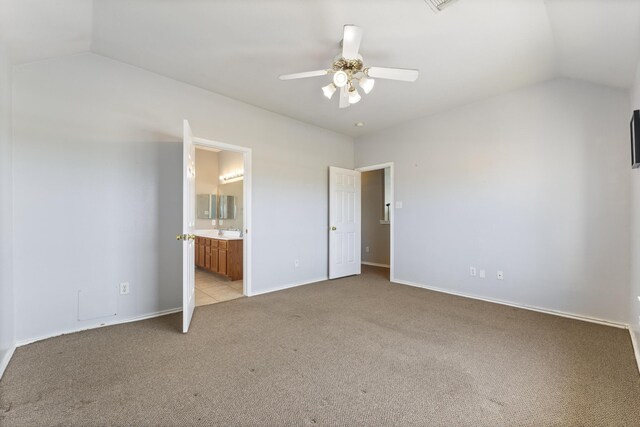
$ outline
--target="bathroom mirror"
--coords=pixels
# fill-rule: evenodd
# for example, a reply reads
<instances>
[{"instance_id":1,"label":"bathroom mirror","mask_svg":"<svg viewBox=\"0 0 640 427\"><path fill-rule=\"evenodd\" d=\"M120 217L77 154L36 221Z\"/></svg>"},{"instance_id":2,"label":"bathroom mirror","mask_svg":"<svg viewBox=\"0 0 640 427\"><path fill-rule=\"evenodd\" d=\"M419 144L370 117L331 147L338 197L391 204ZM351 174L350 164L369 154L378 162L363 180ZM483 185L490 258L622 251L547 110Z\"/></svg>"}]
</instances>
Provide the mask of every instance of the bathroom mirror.
<instances>
[{"instance_id":1,"label":"bathroom mirror","mask_svg":"<svg viewBox=\"0 0 640 427\"><path fill-rule=\"evenodd\" d=\"M197 219L216 219L217 207L217 199L215 194L197 194Z\"/></svg>"},{"instance_id":2,"label":"bathroom mirror","mask_svg":"<svg viewBox=\"0 0 640 427\"><path fill-rule=\"evenodd\" d=\"M231 195L220 195L219 198L220 203L219 212L219 219L223 220L230 219L236 219L236 200L235 196Z\"/></svg>"}]
</instances>

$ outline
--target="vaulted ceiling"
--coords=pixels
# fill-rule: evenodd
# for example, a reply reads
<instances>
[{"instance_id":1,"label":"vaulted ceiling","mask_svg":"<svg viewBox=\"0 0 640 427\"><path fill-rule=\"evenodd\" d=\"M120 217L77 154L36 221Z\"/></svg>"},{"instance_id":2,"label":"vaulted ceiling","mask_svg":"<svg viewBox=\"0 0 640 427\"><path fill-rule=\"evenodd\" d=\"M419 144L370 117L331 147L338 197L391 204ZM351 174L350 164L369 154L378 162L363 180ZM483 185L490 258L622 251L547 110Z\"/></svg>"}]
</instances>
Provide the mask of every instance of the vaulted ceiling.
<instances>
[{"instance_id":1,"label":"vaulted ceiling","mask_svg":"<svg viewBox=\"0 0 640 427\"><path fill-rule=\"evenodd\" d=\"M355 136L545 80L562 76L620 88L631 87L640 55L640 0L458 0L441 13L434 13L423 0L306 0L221 0L215 1L181 0L0 0L0 36L7 41L15 64L86 51L93 52L319 126ZM417 83L378 80L373 91L348 109L338 110L337 101L324 99L320 89L331 77L280 82L278 74L329 68L333 57L340 52L339 44L344 23L362 26L364 35L360 51L366 65L418 68L421 73ZM353 127L359 121L366 122L363 128Z\"/></svg>"}]
</instances>

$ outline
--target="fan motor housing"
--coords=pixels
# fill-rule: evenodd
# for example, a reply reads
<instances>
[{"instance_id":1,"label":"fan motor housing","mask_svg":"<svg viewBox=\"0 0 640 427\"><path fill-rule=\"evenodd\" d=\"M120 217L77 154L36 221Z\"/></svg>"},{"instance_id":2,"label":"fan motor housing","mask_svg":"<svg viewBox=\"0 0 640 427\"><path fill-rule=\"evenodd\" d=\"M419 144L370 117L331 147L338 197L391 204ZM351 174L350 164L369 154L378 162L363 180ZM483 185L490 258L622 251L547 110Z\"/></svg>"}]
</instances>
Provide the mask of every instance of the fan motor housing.
<instances>
[{"instance_id":1,"label":"fan motor housing","mask_svg":"<svg viewBox=\"0 0 640 427\"><path fill-rule=\"evenodd\" d=\"M354 74L363 70L363 64L362 60L358 59L350 59L340 58L335 60L332 67L334 71L344 71L351 74Z\"/></svg>"}]
</instances>

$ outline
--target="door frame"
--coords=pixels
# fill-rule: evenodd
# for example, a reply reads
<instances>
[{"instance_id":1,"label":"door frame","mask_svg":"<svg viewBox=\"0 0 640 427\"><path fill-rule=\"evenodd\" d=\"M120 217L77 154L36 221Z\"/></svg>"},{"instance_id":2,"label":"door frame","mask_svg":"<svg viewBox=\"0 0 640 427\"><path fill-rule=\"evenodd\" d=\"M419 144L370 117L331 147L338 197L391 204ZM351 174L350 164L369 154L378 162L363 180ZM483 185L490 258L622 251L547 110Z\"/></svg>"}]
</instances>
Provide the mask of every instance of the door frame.
<instances>
[{"instance_id":1,"label":"door frame","mask_svg":"<svg viewBox=\"0 0 640 427\"><path fill-rule=\"evenodd\" d=\"M211 148L223 151L229 151L243 154L243 203L244 205L243 212L243 296L252 296L252 235L251 231L252 193L252 149L247 147L239 146L193 136L194 147L204 147Z\"/></svg>"},{"instance_id":2,"label":"door frame","mask_svg":"<svg viewBox=\"0 0 640 427\"><path fill-rule=\"evenodd\" d=\"M390 209L390 263L390 282L395 282L395 226L396 222L395 207L395 186L394 165L394 161L356 168L355 170L361 172L367 172L377 170L383 170L388 167L390 168L390 198L391 202Z\"/></svg>"}]
</instances>

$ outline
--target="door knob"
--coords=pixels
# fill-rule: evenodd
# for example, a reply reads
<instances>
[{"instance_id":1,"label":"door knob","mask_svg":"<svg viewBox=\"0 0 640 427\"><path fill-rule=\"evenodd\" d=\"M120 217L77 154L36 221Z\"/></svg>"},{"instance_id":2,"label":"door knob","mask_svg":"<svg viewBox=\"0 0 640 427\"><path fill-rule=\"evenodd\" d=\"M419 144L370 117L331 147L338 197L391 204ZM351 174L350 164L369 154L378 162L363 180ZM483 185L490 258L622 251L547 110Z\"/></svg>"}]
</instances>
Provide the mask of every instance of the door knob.
<instances>
[{"instance_id":1,"label":"door knob","mask_svg":"<svg viewBox=\"0 0 640 427\"><path fill-rule=\"evenodd\" d=\"M179 234L177 235L176 236L176 240L181 240L185 241L190 240L195 240L196 237L195 234Z\"/></svg>"},{"instance_id":2,"label":"door knob","mask_svg":"<svg viewBox=\"0 0 640 427\"><path fill-rule=\"evenodd\" d=\"M331 229L331 231L335 231L338 229L334 226L332 226Z\"/></svg>"}]
</instances>

